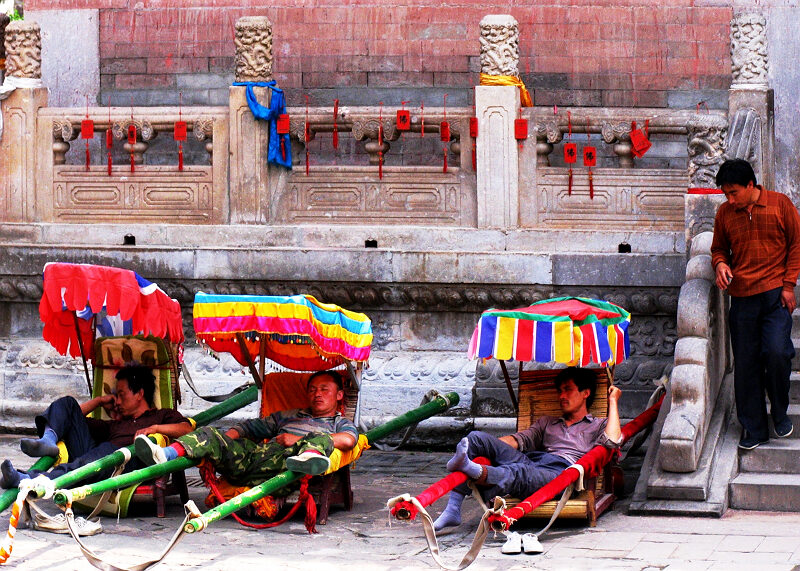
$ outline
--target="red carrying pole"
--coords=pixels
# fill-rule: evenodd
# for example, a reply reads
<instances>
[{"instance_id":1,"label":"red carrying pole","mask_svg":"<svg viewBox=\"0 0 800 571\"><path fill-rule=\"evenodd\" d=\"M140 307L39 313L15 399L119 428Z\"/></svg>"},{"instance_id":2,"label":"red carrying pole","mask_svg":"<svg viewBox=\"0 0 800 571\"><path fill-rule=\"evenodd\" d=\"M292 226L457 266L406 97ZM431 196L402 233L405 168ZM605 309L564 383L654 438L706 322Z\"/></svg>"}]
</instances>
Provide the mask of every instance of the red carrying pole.
<instances>
[{"instance_id":1,"label":"red carrying pole","mask_svg":"<svg viewBox=\"0 0 800 571\"><path fill-rule=\"evenodd\" d=\"M439 499L459 485L465 483L468 478L463 472L455 471L435 483L418 495L415 499L424 507L430 505ZM391 508L391 512L397 519L410 520L414 520L418 512L418 508L411 501L400 501ZM486 458L482 457L478 457L472 460L479 464L486 465L490 465L490 461Z\"/></svg>"},{"instance_id":2,"label":"red carrying pole","mask_svg":"<svg viewBox=\"0 0 800 571\"><path fill-rule=\"evenodd\" d=\"M545 502L552 499L580 477L578 469L570 467L564 470L561 474L514 507L499 514L493 514L488 517L489 524L496 530L501 531L507 530L513 523ZM597 476L605 465L613 458L614 451L599 444L578 460L577 464L583 466L586 477L592 477ZM623 444L634 435L655 421L660 409L664 397L662 396L657 403L625 425L622 429Z\"/></svg>"}]
</instances>

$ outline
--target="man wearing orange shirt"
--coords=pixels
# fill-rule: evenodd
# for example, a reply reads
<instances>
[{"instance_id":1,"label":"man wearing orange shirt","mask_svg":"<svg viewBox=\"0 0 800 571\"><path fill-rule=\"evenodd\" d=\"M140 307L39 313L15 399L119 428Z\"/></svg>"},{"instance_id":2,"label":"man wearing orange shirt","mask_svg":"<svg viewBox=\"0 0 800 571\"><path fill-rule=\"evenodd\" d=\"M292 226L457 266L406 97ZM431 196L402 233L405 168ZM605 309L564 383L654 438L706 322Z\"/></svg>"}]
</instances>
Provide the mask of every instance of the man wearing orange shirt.
<instances>
[{"instance_id":1,"label":"man wearing orange shirt","mask_svg":"<svg viewBox=\"0 0 800 571\"><path fill-rule=\"evenodd\" d=\"M717 286L731 295L729 320L734 360L734 379L737 414L744 431L738 447L749 450L767 442L769 438L768 417L763 393L769 398L775 435L781 438L789 436L794 428L787 414L790 372L794 349L790 338L792 322L791 315L796 306L794 291L800 267L800 217L789 197L758 186L752 166L742 158L723 162L715 179L728 200L719 207L716 217L711 251Z\"/></svg>"}]
</instances>

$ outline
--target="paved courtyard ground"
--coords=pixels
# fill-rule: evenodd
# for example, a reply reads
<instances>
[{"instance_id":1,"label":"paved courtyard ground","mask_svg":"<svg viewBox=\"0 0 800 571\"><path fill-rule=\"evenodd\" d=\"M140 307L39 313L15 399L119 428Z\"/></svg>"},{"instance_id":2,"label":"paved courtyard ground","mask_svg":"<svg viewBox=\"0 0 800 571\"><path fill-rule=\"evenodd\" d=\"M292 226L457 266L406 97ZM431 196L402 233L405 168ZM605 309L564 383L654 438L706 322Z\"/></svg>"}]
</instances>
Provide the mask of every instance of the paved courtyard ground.
<instances>
[{"instance_id":1,"label":"paved courtyard ground","mask_svg":"<svg viewBox=\"0 0 800 571\"><path fill-rule=\"evenodd\" d=\"M386 499L404 492L417 493L442 475L448 453L367 451L352 474L356 505L352 513L336 509L318 535L307 535L300 518L274 530L252 531L227 520L216 523L204 532L185 537L156 569L202 569L246 571L260 569L317 570L334 569L437 569L425 546L421 524L391 521L385 506ZM731 511L720 519L628 516L624 499L600 519L596 528L574 524L558 525L545 536L543 555L501 555L502 536L490 537L472 569L520 569L721 570L756 569L768 571L800 570L800 514ZM157 519L151 506L139 506L136 516L121 520L103 518L105 532L86 539L88 546L118 565L131 565L159 553L182 521L183 510L176 497L168 507L168 518ZM7 568L31 570L91 570L71 537L20 529ZM465 505L466 524L441 538L444 559L454 564L465 553L480 515L476 502L469 500ZM27 465L17 445L18 436L1 436L0 455ZM191 496L201 506L204 489L193 486ZM6 530L8 515L6 511L0 530ZM520 527L518 531L535 531L535 527ZM433 506L436 513L443 507L442 503Z\"/></svg>"}]
</instances>

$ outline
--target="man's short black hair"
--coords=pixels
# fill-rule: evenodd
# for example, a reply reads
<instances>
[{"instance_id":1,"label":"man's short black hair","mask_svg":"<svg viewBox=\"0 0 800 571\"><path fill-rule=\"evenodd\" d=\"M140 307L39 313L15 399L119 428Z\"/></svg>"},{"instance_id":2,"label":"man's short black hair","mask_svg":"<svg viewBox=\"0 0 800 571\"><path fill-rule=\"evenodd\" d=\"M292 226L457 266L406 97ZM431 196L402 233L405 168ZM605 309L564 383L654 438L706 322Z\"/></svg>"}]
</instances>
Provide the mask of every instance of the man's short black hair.
<instances>
[{"instance_id":1,"label":"man's short black hair","mask_svg":"<svg viewBox=\"0 0 800 571\"><path fill-rule=\"evenodd\" d=\"M320 371L315 373L310 376L307 383L307 388L314 379L319 377L326 376L332 379L336 383L338 390L343 390L343 379L341 374L337 371L332 370Z\"/></svg>"},{"instance_id":2,"label":"man's short black hair","mask_svg":"<svg viewBox=\"0 0 800 571\"><path fill-rule=\"evenodd\" d=\"M736 184L745 187L752 181L754 186L757 184L756 177L753 169L749 162L743 159L731 159L725 161L720 167L716 177L716 186L721 187L725 184Z\"/></svg>"},{"instance_id":3,"label":"man's short black hair","mask_svg":"<svg viewBox=\"0 0 800 571\"><path fill-rule=\"evenodd\" d=\"M116 380L126 380L130 391L135 394L141 390L146 401L150 407L154 407L155 377L151 369L147 367L136 365L122 367L116 374Z\"/></svg>"},{"instance_id":4,"label":"man's short black hair","mask_svg":"<svg viewBox=\"0 0 800 571\"><path fill-rule=\"evenodd\" d=\"M557 390L564 383L570 380L574 382L579 391L589 389L590 393L586 401L586 406L588 410L594 401L596 390L596 375L594 371L590 369L574 367L568 367L559 372L554 381Z\"/></svg>"}]
</instances>

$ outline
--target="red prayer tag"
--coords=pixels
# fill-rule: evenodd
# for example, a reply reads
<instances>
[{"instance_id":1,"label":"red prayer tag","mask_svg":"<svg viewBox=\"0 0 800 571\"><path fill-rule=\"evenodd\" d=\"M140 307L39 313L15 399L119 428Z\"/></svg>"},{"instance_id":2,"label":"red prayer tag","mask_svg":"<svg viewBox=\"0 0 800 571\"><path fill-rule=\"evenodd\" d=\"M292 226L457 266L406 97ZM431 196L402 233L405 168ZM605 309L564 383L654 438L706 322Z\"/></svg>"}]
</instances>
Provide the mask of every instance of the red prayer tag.
<instances>
[{"instance_id":1,"label":"red prayer tag","mask_svg":"<svg viewBox=\"0 0 800 571\"><path fill-rule=\"evenodd\" d=\"M396 125L398 130L403 131L408 131L411 127L411 123L410 114L409 110L402 109L397 111L396 118Z\"/></svg>"},{"instance_id":2,"label":"red prayer tag","mask_svg":"<svg viewBox=\"0 0 800 571\"><path fill-rule=\"evenodd\" d=\"M113 147L113 134L112 129L107 129L105 133L105 140L106 148L108 149L112 149Z\"/></svg>"},{"instance_id":3,"label":"red prayer tag","mask_svg":"<svg viewBox=\"0 0 800 571\"><path fill-rule=\"evenodd\" d=\"M471 138L475 139L478 135L478 117L470 117L469 122L469 133Z\"/></svg>"},{"instance_id":4,"label":"red prayer tag","mask_svg":"<svg viewBox=\"0 0 800 571\"><path fill-rule=\"evenodd\" d=\"M92 119L84 119L81 123L81 139L92 139L94 136L94 125Z\"/></svg>"},{"instance_id":5,"label":"red prayer tag","mask_svg":"<svg viewBox=\"0 0 800 571\"><path fill-rule=\"evenodd\" d=\"M595 147L591 146L585 146L583 149L583 162L584 166L588 167L592 167L596 165L596 151Z\"/></svg>"},{"instance_id":6,"label":"red prayer tag","mask_svg":"<svg viewBox=\"0 0 800 571\"><path fill-rule=\"evenodd\" d=\"M187 123L184 121L177 121L174 125L174 140L179 141L185 141L187 138Z\"/></svg>"},{"instance_id":7,"label":"red prayer tag","mask_svg":"<svg viewBox=\"0 0 800 571\"><path fill-rule=\"evenodd\" d=\"M449 142L451 137L450 128L449 122L443 121L440 125L440 138L442 142Z\"/></svg>"},{"instance_id":8,"label":"red prayer tag","mask_svg":"<svg viewBox=\"0 0 800 571\"><path fill-rule=\"evenodd\" d=\"M519 118L515 120L514 125L515 138L519 141L527 139L528 135L528 123L526 119Z\"/></svg>"},{"instance_id":9,"label":"red prayer tag","mask_svg":"<svg viewBox=\"0 0 800 571\"><path fill-rule=\"evenodd\" d=\"M636 127L636 122L632 122L632 128L630 136L632 147L632 154L638 158L640 158L649 150L652 145L648 138L646 133ZM644 130L647 130L647 122Z\"/></svg>"},{"instance_id":10,"label":"red prayer tag","mask_svg":"<svg viewBox=\"0 0 800 571\"><path fill-rule=\"evenodd\" d=\"M278 134L288 134L290 127L290 116L287 114L282 114L278 116L277 123L277 130Z\"/></svg>"},{"instance_id":11,"label":"red prayer tag","mask_svg":"<svg viewBox=\"0 0 800 571\"><path fill-rule=\"evenodd\" d=\"M128 127L127 135L128 139L128 143L132 145L136 143L137 133L136 126L132 124L131 123Z\"/></svg>"},{"instance_id":12,"label":"red prayer tag","mask_svg":"<svg viewBox=\"0 0 800 571\"><path fill-rule=\"evenodd\" d=\"M571 143L565 143L564 148L564 159L565 163L570 164L576 163L577 159L577 144L569 142Z\"/></svg>"}]
</instances>

